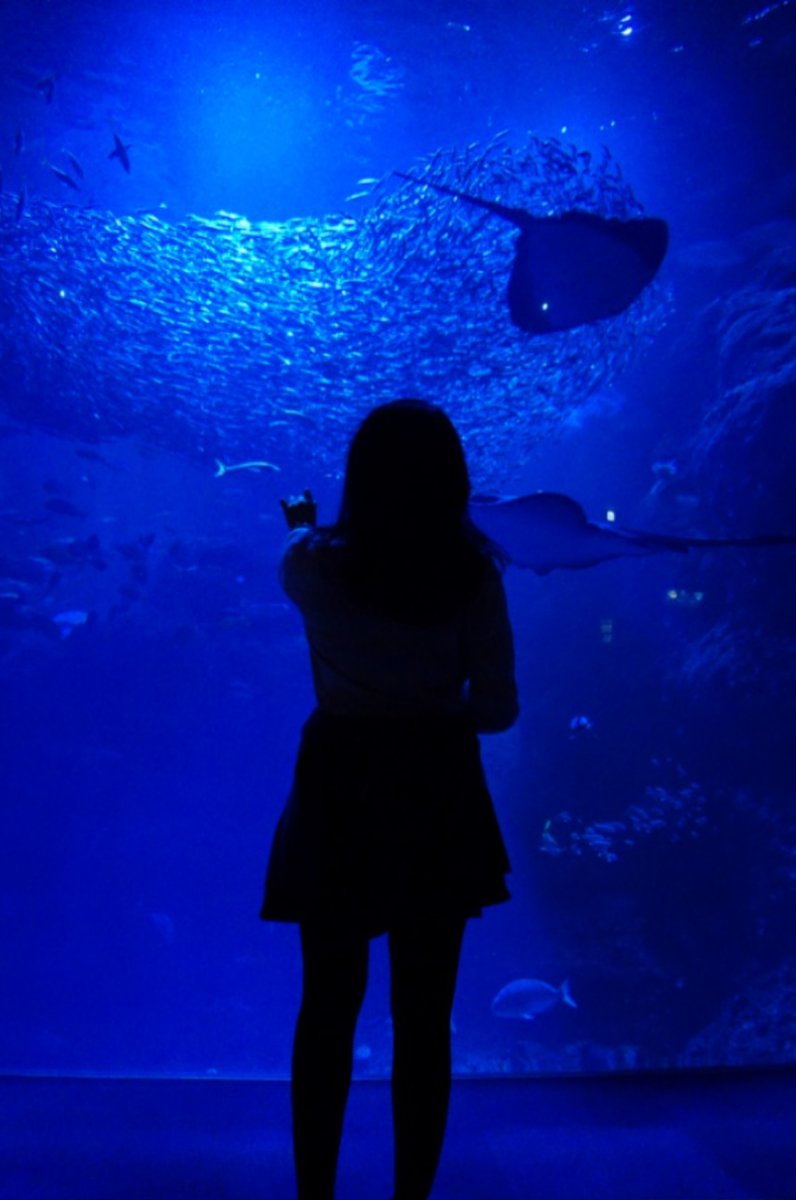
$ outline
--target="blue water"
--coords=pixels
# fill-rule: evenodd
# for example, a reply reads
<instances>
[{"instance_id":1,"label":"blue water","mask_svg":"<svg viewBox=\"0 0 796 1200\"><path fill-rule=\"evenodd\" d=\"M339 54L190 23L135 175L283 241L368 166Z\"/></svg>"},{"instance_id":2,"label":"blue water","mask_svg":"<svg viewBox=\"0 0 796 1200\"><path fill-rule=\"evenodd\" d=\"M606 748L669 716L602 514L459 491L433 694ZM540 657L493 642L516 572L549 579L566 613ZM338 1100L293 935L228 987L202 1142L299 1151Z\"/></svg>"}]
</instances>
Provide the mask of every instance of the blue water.
<instances>
[{"instance_id":1,"label":"blue water","mask_svg":"<svg viewBox=\"0 0 796 1200\"><path fill-rule=\"evenodd\" d=\"M0 1071L285 1075L300 983L296 930L256 920L268 843L289 785L298 732L313 699L300 622L275 579L283 532L279 497L313 487L324 519L335 513L346 442L373 403L411 392L443 403L463 433L476 491L565 491L595 519L700 537L796 532L793 395L796 382L796 143L793 100L796 10L791 3L489 4L252 5L163 1L153 5L29 4L0 13L0 676L2 761ZM454 1014L454 1067L461 1074L568 1072L793 1060L796 965L792 944L796 872L792 739L796 670L794 550L780 547L658 556L539 576L509 567L505 578L516 633L522 718L509 733L484 740L484 757L513 866L512 900L469 926ZM660 277L623 316L537 339L510 324L504 296L515 236L510 226L390 175L398 169L546 214L579 207L606 217L664 216L672 239ZM384 948L377 942L355 1053L360 1075L386 1075L391 1053ZM492 998L518 978L568 985L578 1008L556 1001L528 1021L494 1016ZM219 475L218 468L251 460L268 465ZM129 174L113 148L129 145Z\"/></svg>"}]
</instances>

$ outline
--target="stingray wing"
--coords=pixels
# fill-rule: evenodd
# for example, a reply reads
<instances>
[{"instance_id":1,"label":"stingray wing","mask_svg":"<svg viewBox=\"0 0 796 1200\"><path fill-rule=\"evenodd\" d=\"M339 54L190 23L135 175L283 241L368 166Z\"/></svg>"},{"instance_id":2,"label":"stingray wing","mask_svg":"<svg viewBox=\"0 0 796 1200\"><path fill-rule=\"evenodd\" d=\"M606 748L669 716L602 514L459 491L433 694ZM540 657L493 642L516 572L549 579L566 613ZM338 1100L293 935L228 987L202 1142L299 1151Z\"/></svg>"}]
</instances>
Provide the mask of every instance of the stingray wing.
<instances>
[{"instance_id":1,"label":"stingray wing","mask_svg":"<svg viewBox=\"0 0 796 1200\"><path fill-rule=\"evenodd\" d=\"M574 211L559 217L529 219L518 240L508 291L510 313L513 323L529 333L548 333L570 329L620 314L635 300L655 276L663 260L668 244L668 227L664 221L654 218L628 220L606 219L591 213Z\"/></svg>"},{"instance_id":2,"label":"stingray wing","mask_svg":"<svg viewBox=\"0 0 796 1200\"><path fill-rule=\"evenodd\" d=\"M468 511L476 526L503 550L512 564L544 575L557 568L580 569L617 558L640 557L663 552L687 553L690 549L739 548L758 548L796 545L796 534L763 534L733 538L709 538L662 534L639 530L616 528L589 521L581 505L569 496L557 493L540 492L515 498L473 497Z\"/></svg>"},{"instance_id":3,"label":"stingray wing","mask_svg":"<svg viewBox=\"0 0 796 1200\"><path fill-rule=\"evenodd\" d=\"M520 231L508 287L509 310L512 322L523 331L536 334L563 331L620 314L628 308L657 274L668 247L668 225L659 218L630 219L604 218L592 212L573 210L556 217L543 217L397 171L396 176L469 203L515 225Z\"/></svg>"},{"instance_id":4,"label":"stingray wing","mask_svg":"<svg viewBox=\"0 0 796 1200\"><path fill-rule=\"evenodd\" d=\"M557 568L582 569L616 558L645 556L667 550L686 550L681 540L610 528L590 522L580 504L565 494L540 492L520 497L501 499L473 497L469 510L473 523L504 551L514 565L545 574Z\"/></svg>"}]
</instances>

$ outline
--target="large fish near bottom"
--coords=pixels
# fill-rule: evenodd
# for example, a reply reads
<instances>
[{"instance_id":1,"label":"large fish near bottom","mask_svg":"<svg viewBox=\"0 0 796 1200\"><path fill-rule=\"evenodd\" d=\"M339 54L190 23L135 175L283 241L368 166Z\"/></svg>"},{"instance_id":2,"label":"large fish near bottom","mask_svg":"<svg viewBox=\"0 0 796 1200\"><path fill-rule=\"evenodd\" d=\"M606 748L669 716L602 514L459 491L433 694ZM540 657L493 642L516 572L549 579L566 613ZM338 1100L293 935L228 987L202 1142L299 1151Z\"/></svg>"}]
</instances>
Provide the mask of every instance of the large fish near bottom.
<instances>
[{"instance_id":1,"label":"large fish near bottom","mask_svg":"<svg viewBox=\"0 0 796 1200\"><path fill-rule=\"evenodd\" d=\"M543 575L557 568L582 569L613 559L646 556L667 551L685 553L690 549L732 547L746 548L771 546L796 545L796 535L763 534L739 538L707 538L660 534L590 521L581 505L566 494L540 492L515 498L473 497L468 512L475 525L504 551L511 563Z\"/></svg>"},{"instance_id":2,"label":"large fish near bottom","mask_svg":"<svg viewBox=\"0 0 796 1200\"><path fill-rule=\"evenodd\" d=\"M668 246L668 225L660 218L609 219L587 211L573 210L557 216L535 216L522 209L508 206L397 171L399 177L473 204L515 225L520 231L507 290L509 310L513 324L526 332L537 334L564 331L622 313L656 276Z\"/></svg>"}]
</instances>

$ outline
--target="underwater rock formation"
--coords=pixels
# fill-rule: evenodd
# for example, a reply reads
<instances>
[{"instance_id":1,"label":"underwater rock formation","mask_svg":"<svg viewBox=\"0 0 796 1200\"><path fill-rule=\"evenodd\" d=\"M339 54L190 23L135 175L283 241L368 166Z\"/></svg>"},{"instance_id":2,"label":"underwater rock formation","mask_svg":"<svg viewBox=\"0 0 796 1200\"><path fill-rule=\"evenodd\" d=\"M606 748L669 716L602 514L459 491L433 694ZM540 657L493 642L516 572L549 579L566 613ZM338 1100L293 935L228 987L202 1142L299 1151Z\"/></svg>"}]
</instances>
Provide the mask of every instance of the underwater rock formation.
<instances>
[{"instance_id":1,"label":"underwater rock formation","mask_svg":"<svg viewBox=\"0 0 796 1200\"><path fill-rule=\"evenodd\" d=\"M775 698L793 691L793 680L796 673L796 636L777 636L762 627L761 621L745 619L746 614L736 609L733 615L714 623L704 634L688 643L680 668L679 681L694 694L703 693L707 688L719 686L748 693L759 690Z\"/></svg>"},{"instance_id":2,"label":"underwater rock formation","mask_svg":"<svg viewBox=\"0 0 796 1200\"><path fill-rule=\"evenodd\" d=\"M730 442L753 443L765 435L765 426L779 415L771 410L782 404L792 404L796 387L796 223L780 222L773 226L765 226L747 235L746 243L751 280L710 305L715 322L718 375L716 393L706 412L697 441L697 455L701 459L718 452Z\"/></svg>"},{"instance_id":3,"label":"underwater rock formation","mask_svg":"<svg viewBox=\"0 0 796 1200\"><path fill-rule=\"evenodd\" d=\"M759 976L725 1002L718 1017L692 1039L682 1054L680 1065L689 1067L792 1063L796 1054L796 959L790 959L774 970Z\"/></svg>"},{"instance_id":4,"label":"underwater rock formation","mask_svg":"<svg viewBox=\"0 0 796 1200\"><path fill-rule=\"evenodd\" d=\"M796 476L793 471L796 389L796 222L780 221L750 230L732 241L735 252L743 258L742 271L733 263L718 295L695 321L692 341L682 344L682 377L702 379L709 390L703 410L695 414L690 459L684 454L677 479L656 484L657 522L668 525L683 493L694 493L689 530L713 536L791 532L796 526ZM757 775L765 788L785 760L796 688L796 553L784 546L777 551L737 552L727 558L705 552L698 562L679 565L672 585L702 595L703 602L691 612L671 610L668 620L672 634L680 634L670 653L667 674L676 704L712 706L717 761L727 763L727 780L734 778L745 751L747 778ZM728 742L721 730L743 727L745 736Z\"/></svg>"}]
</instances>

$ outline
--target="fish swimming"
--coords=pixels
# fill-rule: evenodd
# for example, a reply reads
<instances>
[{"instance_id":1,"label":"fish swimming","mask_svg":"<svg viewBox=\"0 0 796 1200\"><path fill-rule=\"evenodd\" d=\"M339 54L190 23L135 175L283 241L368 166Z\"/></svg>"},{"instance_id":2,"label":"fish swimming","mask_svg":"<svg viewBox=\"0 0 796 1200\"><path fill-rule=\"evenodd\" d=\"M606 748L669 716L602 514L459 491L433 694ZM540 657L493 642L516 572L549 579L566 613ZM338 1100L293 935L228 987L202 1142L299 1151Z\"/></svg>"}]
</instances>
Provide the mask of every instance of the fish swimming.
<instances>
[{"instance_id":1,"label":"fish swimming","mask_svg":"<svg viewBox=\"0 0 796 1200\"><path fill-rule=\"evenodd\" d=\"M519 979L510 983L500 990L494 998L491 1007L493 1014L498 1017L531 1020L561 1001L569 1007L578 1008L569 990L569 983L566 979L559 988L537 979Z\"/></svg>"},{"instance_id":2,"label":"fish swimming","mask_svg":"<svg viewBox=\"0 0 796 1200\"><path fill-rule=\"evenodd\" d=\"M47 164L52 173L60 180L69 186L74 190L79 191L80 187L76 180L71 177L68 173L57 167L52 164Z\"/></svg>"},{"instance_id":3,"label":"fish swimming","mask_svg":"<svg viewBox=\"0 0 796 1200\"><path fill-rule=\"evenodd\" d=\"M78 159L69 151L64 151L65 156L69 161L75 174L82 180L84 177L84 171L82 166Z\"/></svg>"},{"instance_id":4,"label":"fish swimming","mask_svg":"<svg viewBox=\"0 0 796 1200\"><path fill-rule=\"evenodd\" d=\"M549 492L540 492L507 499L474 496L469 507L469 514L475 525L503 550L511 563L543 575L557 568L582 569L616 558L642 557L667 551L686 553L689 549L733 547L745 548L786 545L796 545L796 535L760 535L738 538L708 538L661 534L618 527L590 521L579 503L567 495Z\"/></svg>"},{"instance_id":5,"label":"fish swimming","mask_svg":"<svg viewBox=\"0 0 796 1200\"><path fill-rule=\"evenodd\" d=\"M131 170L129 157L127 152L131 148L130 144L125 145L116 133L113 134L114 142L114 149L108 155L109 158L118 158L125 172L129 174Z\"/></svg>"},{"instance_id":6,"label":"fish swimming","mask_svg":"<svg viewBox=\"0 0 796 1200\"><path fill-rule=\"evenodd\" d=\"M515 225L520 231L507 291L510 316L514 325L526 332L536 334L563 331L621 314L656 276L668 246L668 225L660 218L619 219L602 217L589 211L572 210L557 216L535 216L521 208L511 207L396 171L399 177L473 204Z\"/></svg>"},{"instance_id":7,"label":"fish swimming","mask_svg":"<svg viewBox=\"0 0 796 1200\"><path fill-rule=\"evenodd\" d=\"M215 459L216 469L214 477L219 478L230 472L244 470L256 472L263 469L273 470L277 472L281 469L276 465L266 461L256 460L227 465L220 460Z\"/></svg>"}]
</instances>

